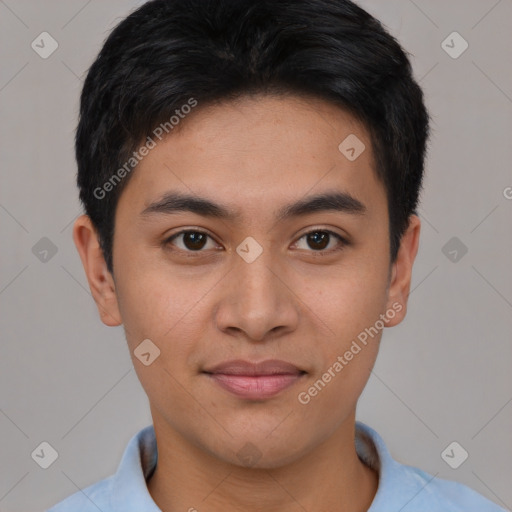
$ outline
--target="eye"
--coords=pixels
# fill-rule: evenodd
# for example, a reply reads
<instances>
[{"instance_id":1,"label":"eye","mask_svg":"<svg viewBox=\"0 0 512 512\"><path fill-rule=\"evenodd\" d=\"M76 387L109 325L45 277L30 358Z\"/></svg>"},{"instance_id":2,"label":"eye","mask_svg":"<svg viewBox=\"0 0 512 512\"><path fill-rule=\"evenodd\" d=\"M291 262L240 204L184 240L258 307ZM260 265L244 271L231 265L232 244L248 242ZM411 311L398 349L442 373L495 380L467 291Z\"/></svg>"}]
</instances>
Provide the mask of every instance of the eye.
<instances>
[{"instance_id":1,"label":"eye","mask_svg":"<svg viewBox=\"0 0 512 512\"><path fill-rule=\"evenodd\" d=\"M315 252L332 252L337 250L341 250L344 246L349 245L347 240L340 235L332 231L316 229L305 234L300 238L296 244L297 245L299 244L300 240L305 239L307 246ZM333 241L333 237L338 246L330 250L325 250Z\"/></svg>"},{"instance_id":2,"label":"eye","mask_svg":"<svg viewBox=\"0 0 512 512\"><path fill-rule=\"evenodd\" d=\"M216 248L215 244L211 247L207 247L208 243L208 239L213 240L210 235L204 232L195 230L184 230L173 235L164 241L164 245L176 245L180 250L188 252L202 252L202 249ZM181 244L174 244L175 239L181 241Z\"/></svg>"},{"instance_id":3,"label":"eye","mask_svg":"<svg viewBox=\"0 0 512 512\"><path fill-rule=\"evenodd\" d=\"M315 252L321 253L326 253L341 250L344 246L349 245L348 241L340 235L330 230L326 230L316 229L302 235L295 244L300 250L305 248L300 246L300 241L304 239L307 246L305 249L311 249ZM211 236L206 232L195 230L184 230L174 234L163 242L164 246L172 245L185 252L204 252L203 249L213 249L217 248ZM333 244L333 238L337 245L329 250L324 250L328 247ZM209 239L212 245L208 247ZM181 243L175 243L176 240Z\"/></svg>"}]
</instances>

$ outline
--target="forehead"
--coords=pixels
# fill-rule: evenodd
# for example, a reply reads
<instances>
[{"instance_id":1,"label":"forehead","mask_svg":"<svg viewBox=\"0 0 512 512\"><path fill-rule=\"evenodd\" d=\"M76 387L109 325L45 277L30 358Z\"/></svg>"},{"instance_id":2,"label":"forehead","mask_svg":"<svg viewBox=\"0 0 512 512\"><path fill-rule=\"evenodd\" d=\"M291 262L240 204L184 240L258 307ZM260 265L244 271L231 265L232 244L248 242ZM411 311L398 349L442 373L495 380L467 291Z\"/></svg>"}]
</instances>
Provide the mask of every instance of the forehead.
<instances>
[{"instance_id":1,"label":"forehead","mask_svg":"<svg viewBox=\"0 0 512 512\"><path fill-rule=\"evenodd\" d=\"M154 137L155 146L138 164L120 200L142 212L169 192L177 191L214 200L220 196L235 216L250 218L253 214L276 209L275 206L332 189L345 192L362 203L378 204L385 196L383 185L376 177L371 140L365 126L346 111L322 100L292 96L264 96L260 95L203 107L199 104L196 109L182 120L180 128L160 141Z\"/></svg>"}]
</instances>

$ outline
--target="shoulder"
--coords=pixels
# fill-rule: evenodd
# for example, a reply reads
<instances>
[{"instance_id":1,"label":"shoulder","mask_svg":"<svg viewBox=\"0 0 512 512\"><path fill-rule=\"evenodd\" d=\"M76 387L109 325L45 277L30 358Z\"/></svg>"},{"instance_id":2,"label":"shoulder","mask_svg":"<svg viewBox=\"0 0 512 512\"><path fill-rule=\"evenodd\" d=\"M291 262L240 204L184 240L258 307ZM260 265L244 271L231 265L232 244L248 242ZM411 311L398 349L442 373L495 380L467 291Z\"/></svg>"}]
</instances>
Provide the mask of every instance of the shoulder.
<instances>
[{"instance_id":1,"label":"shoulder","mask_svg":"<svg viewBox=\"0 0 512 512\"><path fill-rule=\"evenodd\" d=\"M379 473L379 485L369 512L388 512L392 511L415 512L506 512L502 508L465 485L454 481L439 478L418 468L400 463L393 459L383 440L377 432L361 422L356 422L356 449L361 460L374 469Z\"/></svg>"},{"instance_id":2,"label":"shoulder","mask_svg":"<svg viewBox=\"0 0 512 512\"><path fill-rule=\"evenodd\" d=\"M112 510L111 506L110 497L112 494L112 477L107 478L99 481L82 490L80 490L69 496L45 512L98 512L98 510L105 512Z\"/></svg>"},{"instance_id":3,"label":"shoulder","mask_svg":"<svg viewBox=\"0 0 512 512\"><path fill-rule=\"evenodd\" d=\"M153 425L148 425L133 436L126 447L116 472L110 476L76 492L45 512L93 512L134 511L155 512L159 510L149 494L146 483L146 479L156 466L158 452Z\"/></svg>"},{"instance_id":4,"label":"shoulder","mask_svg":"<svg viewBox=\"0 0 512 512\"><path fill-rule=\"evenodd\" d=\"M411 496L409 504L403 508L403 512L423 511L425 510L459 512L505 512L505 510L464 484L450 480L438 478L418 468L397 463L401 477L397 482L398 486L402 480L406 487L414 487L415 495Z\"/></svg>"}]
</instances>

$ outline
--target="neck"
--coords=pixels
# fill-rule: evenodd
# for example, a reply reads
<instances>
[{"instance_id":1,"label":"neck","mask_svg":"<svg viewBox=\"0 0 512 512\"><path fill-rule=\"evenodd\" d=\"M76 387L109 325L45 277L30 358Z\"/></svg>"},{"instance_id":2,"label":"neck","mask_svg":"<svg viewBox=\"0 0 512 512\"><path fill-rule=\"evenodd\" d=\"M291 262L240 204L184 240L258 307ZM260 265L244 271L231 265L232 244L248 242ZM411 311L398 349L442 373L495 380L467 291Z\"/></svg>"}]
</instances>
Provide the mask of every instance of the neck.
<instances>
[{"instance_id":1,"label":"neck","mask_svg":"<svg viewBox=\"0 0 512 512\"><path fill-rule=\"evenodd\" d=\"M286 465L267 469L241 467L221 460L194 445L162 422L154 421L158 450L158 461L156 469L148 483L148 489L154 501L163 512L193 511L204 512L228 512L242 510L249 512L265 510L269 512L296 512L306 510L310 512L331 511L362 512L368 510L375 495L378 484L378 474L360 461L355 450L355 412L326 440L310 452Z\"/></svg>"}]
</instances>

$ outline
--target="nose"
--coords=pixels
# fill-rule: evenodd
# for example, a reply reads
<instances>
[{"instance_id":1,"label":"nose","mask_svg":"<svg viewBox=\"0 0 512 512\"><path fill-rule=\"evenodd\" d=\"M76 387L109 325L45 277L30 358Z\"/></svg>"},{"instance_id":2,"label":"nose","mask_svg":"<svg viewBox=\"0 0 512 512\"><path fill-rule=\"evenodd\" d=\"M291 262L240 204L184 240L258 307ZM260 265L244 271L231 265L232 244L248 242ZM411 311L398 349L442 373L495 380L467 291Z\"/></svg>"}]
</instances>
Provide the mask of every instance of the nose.
<instances>
[{"instance_id":1,"label":"nose","mask_svg":"<svg viewBox=\"0 0 512 512\"><path fill-rule=\"evenodd\" d=\"M221 297L216 309L216 325L221 330L232 335L243 333L248 340L258 342L291 332L296 329L300 318L299 311L300 302L293 290L293 285L282 264L276 261L268 250L264 250L254 261L246 261L237 254L233 255L233 267L224 280Z\"/></svg>"}]
</instances>

